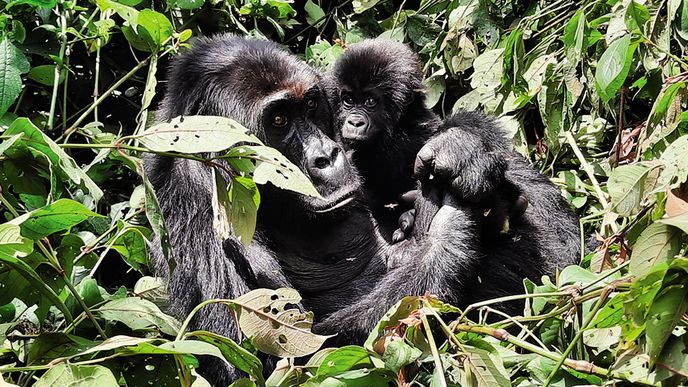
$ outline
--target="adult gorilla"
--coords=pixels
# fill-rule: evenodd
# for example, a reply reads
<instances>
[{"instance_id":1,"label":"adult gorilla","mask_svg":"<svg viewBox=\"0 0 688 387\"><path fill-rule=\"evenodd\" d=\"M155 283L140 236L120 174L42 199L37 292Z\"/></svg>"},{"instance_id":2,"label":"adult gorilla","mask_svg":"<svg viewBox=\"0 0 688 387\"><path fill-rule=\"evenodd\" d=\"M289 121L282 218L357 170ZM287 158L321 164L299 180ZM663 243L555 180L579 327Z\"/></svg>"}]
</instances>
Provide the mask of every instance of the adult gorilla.
<instances>
[{"instance_id":1,"label":"adult gorilla","mask_svg":"<svg viewBox=\"0 0 688 387\"><path fill-rule=\"evenodd\" d=\"M332 118L319 74L275 43L250 40L230 35L198 39L191 51L177 58L170 72L167 92L159 112L161 121L177 116L198 114L227 116L238 120L269 145L280 151L311 178L323 199L312 198L268 186L262 187L262 200L255 237L248 249L232 237L223 243L213 229L211 203L213 184L210 171L204 164L188 160L154 156L146 158L146 170L156 190L169 232L177 267L169 280L169 290L173 312L183 316L203 300L213 298L234 298L256 287L295 287L303 295L305 305L322 321L315 328L324 333L338 333L339 343L360 343L372 327L391 305L405 295L431 292L451 303L462 303L466 292L475 297L500 292L505 282L491 279L479 288L467 288L485 260L479 248L475 220L481 217L474 210L462 207L429 186L422 187L425 195L417 201L416 229L411 239L390 247L381 237L366 205L361 202L361 185L355 171L338 144L332 141ZM541 254L543 243L535 233L524 233L523 238L489 257L490 272L499 277L496 267L504 268L503 279L514 282L505 287L515 289L525 275L536 278L562 261L549 261ZM211 306L203 309L194 322L195 328L210 330L237 339L238 333L232 317L225 307ZM218 366L209 368L205 374L214 384L226 384L237 376L235 370ZM167 274L167 264L156 242L152 259L159 274ZM565 217L565 208L549 208Z\"/></svg>"}]
</instances>

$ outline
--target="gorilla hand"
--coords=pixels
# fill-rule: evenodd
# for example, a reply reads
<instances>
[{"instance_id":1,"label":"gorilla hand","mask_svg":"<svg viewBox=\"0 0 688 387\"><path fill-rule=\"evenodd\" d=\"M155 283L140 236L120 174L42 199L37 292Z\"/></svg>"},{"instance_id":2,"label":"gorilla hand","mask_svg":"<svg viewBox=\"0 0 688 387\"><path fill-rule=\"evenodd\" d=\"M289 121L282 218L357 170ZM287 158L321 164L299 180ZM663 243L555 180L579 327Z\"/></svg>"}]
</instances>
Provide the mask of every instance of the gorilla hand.
<instances>
[{"instance_id":1,"label":"gorilla hand","mask_svg":"<svg viewBox=\"0 0 688 387\"><path fill-rule=\"evenodd\" d=\"M486 203L504 180L507 163L505 152L489 143L476 134L454 127L438 133L425 144L417 154L414 166L414 177L423 182L427 182L432 179L436 180L434 184L447 189L459 198L475 204Z\"/></svg>"},{"instance_id":2,"label":"gorilla hand","mask_svg":"<svg viewBox=\"0 0 688 387\"><path fill-rule=\"evenodd\" d=\"M406 239L411 233L415 224L415 217L416 213L415 204L417 198L419 194L419 190L412 190L401 195L400 200L401 204L411 209L402 213L399 218L398 221L399 228L395 230L392 236L392 244L398 243Z\"/></svg>"}]
</instances>

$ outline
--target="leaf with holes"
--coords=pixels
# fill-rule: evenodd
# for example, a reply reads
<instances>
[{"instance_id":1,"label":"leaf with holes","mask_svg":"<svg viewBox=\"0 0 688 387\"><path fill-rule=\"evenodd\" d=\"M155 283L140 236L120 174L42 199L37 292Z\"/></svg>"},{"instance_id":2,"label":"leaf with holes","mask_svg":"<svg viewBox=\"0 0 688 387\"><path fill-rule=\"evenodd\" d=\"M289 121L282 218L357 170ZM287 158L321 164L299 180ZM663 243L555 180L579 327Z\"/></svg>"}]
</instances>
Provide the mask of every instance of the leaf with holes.
<instances>
[{"instance_id":1,"label":"leaf with holes","mask_svg":"<svg viewBox=\"0 0 688 387\"><path fill-rule=\"evenodd\" d=\"M237 157L248 158L258 161L253 172L253 179L256 184L264 184L268 181L278 187L314 197L321 197L317 190L313 185L309 178L296 166L278 151L273 148L265 146L242 146L232 150L228 154L227 158Z\"/></svg>"},{"instance_id":2,"label":"leaf with holes","mask_svg":"<svg viewBox=\"0 0 688 387\"><path fill-rule=\"evenodd\" d=\"M167 152L171 151L188 154L218 152L229 149L239 143L248 143L261 144L260 140L249 132L250 131L234 120L225 117L213 116L181 116L173 119L169 122L157 124L136 137L140 143L152 151L161 152Z\"/></svg>"},{"instance_id":3,"label":"leaf with holes","mask_svg":"<svg viewBox=\"0 0 688 387\"><path fill-rule=\"evenodd\" d=\"M234 300L228 302L237 313L240 328L244 334L251 338L254 345L261 351L268 354L281 357L297 357L309 355L318 350L330 336L316 335L310 331L313 321L313 312L302 313L298 308L288 308L288 306L298 304L302 299L295 289L281 288L276 290L262 289L256 289Z\"/></svg>"}]
</instances>

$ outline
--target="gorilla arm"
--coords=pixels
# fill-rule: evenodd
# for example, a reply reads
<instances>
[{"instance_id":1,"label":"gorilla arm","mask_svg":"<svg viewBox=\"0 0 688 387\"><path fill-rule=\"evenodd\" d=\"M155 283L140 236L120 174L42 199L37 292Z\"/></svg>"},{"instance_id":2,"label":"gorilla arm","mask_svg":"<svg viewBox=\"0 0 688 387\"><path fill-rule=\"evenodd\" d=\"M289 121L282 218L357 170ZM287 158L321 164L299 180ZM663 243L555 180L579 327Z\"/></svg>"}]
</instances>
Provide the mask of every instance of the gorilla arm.
<instances>
[{"instance_id":1,"label":"gorilla arm","mask_svg":"<svg viewBox=\"0 0 688 387\"><path fill-rule=\"evenodd\" d=\"M197 161L150 156L145 159L146 171L156 191L170 236L170 241L176 264L168 285L173 312L178 316L185 316L197 305L204 300L220 298L235 298L257 287L275 287L290 286L272 253L255 240L246 250L238 240L231 237L223 242L213 228L212 192L214 188L210 169ZM208 330L236 339L239 333L231 315L224 305L209 305L200 310L192 324L192 328ZM168 266L157 239L153 247L152 258L157 275L167 276Z\"/></svg>"},{"instance_id":2,"label":"gorilla arm","mask_svg":"<svg viewBox=\"0 0 688 387\"><path fill-rule=\"evenodd\" d=\"M446 195L438 200L439 193L424 191L416 202L417 215L413 238L391 246L387 245L383 252L386 256L391 267L372 290L355 303L334 313L315 326L316 331L329 334L337 333L336 343L361 343L387 310L403 297L411 295L422 295L428 292L449 303L459 304L475 271L482 259L482 252L478 250L480 245L474 241L478 238L478 228L476 220L479 215L474 209L459 205L452 195Z\"/></svg>"}]
</instances>

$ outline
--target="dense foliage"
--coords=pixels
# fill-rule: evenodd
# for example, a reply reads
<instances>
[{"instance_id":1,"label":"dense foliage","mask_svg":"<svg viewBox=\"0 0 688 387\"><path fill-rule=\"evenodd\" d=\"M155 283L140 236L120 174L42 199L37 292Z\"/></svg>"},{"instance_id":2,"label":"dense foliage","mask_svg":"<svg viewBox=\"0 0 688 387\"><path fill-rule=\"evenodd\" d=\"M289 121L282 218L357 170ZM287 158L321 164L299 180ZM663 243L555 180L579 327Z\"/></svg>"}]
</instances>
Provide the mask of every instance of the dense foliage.
<instances>
[{"instance_id":1,"label":"dense foliage","mask_svg":"<svg viewBox=\"0 0 688 387\"><path fill-rule=\"evenodd\" d=\"M688 95L688 0L587 0L577 1L425 0L421 2L362 0L340 2L269 0L84 0L0 0L0 197L4 219L0 220L0 385L108 385L208 384L194 372L203 354L224 359L250 375L235 385L381 385L544 385L608 384L622 380L647 385L680 385L688 381L688 259L686 255L688 227L688 113L684 112ZM196 159L218 169L218 165L196 155L204 150L218 152L233 168L215 173L232 177L229 186L217 178L216 225L227 236L230 226L249 244L260 200L258 184L270 183L313 195L311 183L232 120L202 116L184 121L189 128L170 141L169 124L153 126L153 111L164 86L164 65L195 36L208 35L223 30L281 42L313 64L326 70L348 45L375 35L404 41L420 54L427 79L427 103L443 115L459 109L480 109L498 115L514 139L515 148L558 185L581 217L581 266L566 267L556 278L524 279L524 294L507 298L527 300L521 316L507 316L494 308L500 300L486 301L461 310L428 296L401 299L362 346L318 350L326 338L309 333L313 316L284 308L300 299L292 289L258 290L234 300L219 300L235 312L246 339L240 344L207 332L186 332L186 325L165 314L165 286L147 268L147 243L154 231L164 238L165 231L151 187L140 177L142 153L152 152ZM285 358L265 381L258 351ZM288 359L315 353L304 366ZM261 312L267 305L279 312L275 317ZM236 148L241 140L256 144Z\"/></svg>"}]
</instances>

